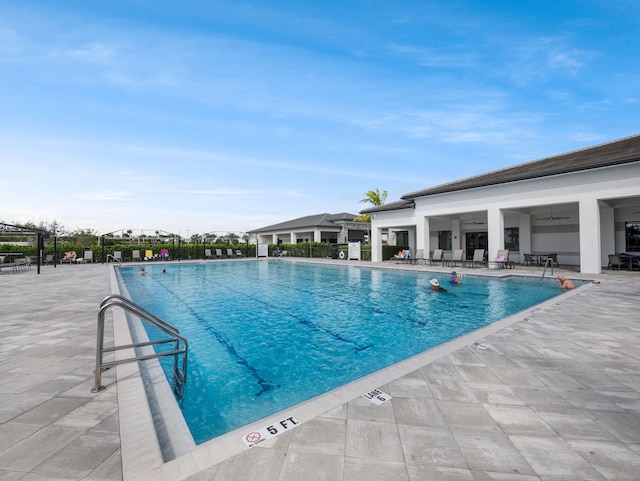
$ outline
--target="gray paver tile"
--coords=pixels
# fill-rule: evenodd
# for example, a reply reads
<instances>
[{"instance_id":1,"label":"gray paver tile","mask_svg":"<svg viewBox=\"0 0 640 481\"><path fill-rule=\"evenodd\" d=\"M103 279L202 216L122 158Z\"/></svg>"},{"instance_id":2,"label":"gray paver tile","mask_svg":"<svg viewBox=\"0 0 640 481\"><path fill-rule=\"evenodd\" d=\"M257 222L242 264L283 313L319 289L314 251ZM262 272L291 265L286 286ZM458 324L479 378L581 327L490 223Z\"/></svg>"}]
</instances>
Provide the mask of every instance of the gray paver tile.
<instances>
[{"instance_id":1,"label":"gray paver tile","mask_svg":"<svg viewBox=\"0 0 640 481\"><path fill-rule=\"evenodd\" d=\"M324 454L344 455L346 435L346 420L331 418L318 417L300 425L294 430L289 445L291 449L300 452L313 452Z\"/></svg>"},{"instance_id":2,"label":"gray paver tile","mask_svg":"<svg viewBox=\"0 0 640 481\"><path fill-rule=\"evenodd\" d=\"M427 398L409 398L397 397L392 399L393 408L395 413L395 417L398 424L414 425L419 426L433 426L442 427L446 426L445 420L435 400Z\"/></svg>"},{"instance_id":3,"label":"gray paver tile","mask_svg":"<svg viewBox=\"0 0 640 481\"><path fill-rule=\"evenodd\" d=\"M399 425L400 436L405 459L408 464L423 464L454 468L460 468L467 469L468 467L464 458L454 438L448 428L422 427Z\"/></svg>"},{"instance_id":4,"label":"gray paver tile","mask_svg":"<svg viewBox=\"0 0 640 481\"><path fill-rule=\"evenodd\" d=\"M507 406L485 405L485 408L493 418L507 434L520 434L544 436L553 436L556 434L529 406Z\"/></svg>"},{"instance_id":5,"label":"gray paver tile","mask_svg":"<svg viewBox=\"0 0 640 481\"><path fill-rule=\"evenodd\" d=\"M35 472L59 476L68 476L74 478L83 478L93 471L112 455L119 450L119 435L100 433L93 433L89 432L78 437L57 452L41 464L35 468Z\"/></svg>"},{"instance_id":6,"label":"gray paver tile","mask_svg":"<svg viewBox=\"0 0 640 481\"><path fill-rule=\"evenodd\" d=\"M574 449L565 441L557 437L547 437L514 435L508 437L533 469L537 475L543 479L563 480L604 481L603 477Z\"/></svg>"},{"instance_id":7,"label":"gray paver tile","mask_svg":"<svg viewBox=\"0 0 640 481\"><path fill-rule=\"evenodd\" d=\"M348 457L344 459L344 466L343 481L374 481L378 480L383 481L409 481L407 468L404 462L389 462L367 459L352 458Z\"/></svg>"},{"instance_id":8,"label":"gray paver tile","mask_svg":"<svg viewBox=\"0 0 640 481\"><path fill-rule=\"evenodd\" d=\"M600 473L608 479L615 479L621 481L632 481L637 480L640 474L640 459L635 451L631 450L621 443L615 443L581 440L570 440L569 444Z\"/></svg>"},{"instance_id":9,"label":"gray paver tile","mask_svg":"<svg viewBox=\"0 0 640 481\"><path fill-rule=\"evenodd\" d=\"M618 439L623 442L631 444L640 444L640 416L634 413L618 412L590 412L589 415L601 426L611 433Z\"/></svg>"},{"instance_id":10,"label":"gray paver tile","mask_svg":"<svg viewBox=\"0 0 640 481\"><path fill-rule=\"evenodd\" d=\"M374 459L388 461L400 462L404 460L398 429L395 424L376 422L368 422L348 419L347 424L347 432L345 456L352 457Z\"/></svg>"},{"instance_id":11,"label":"gray paver tile","mask_svg":"<svg viewBox=\"0 0 640 481\"><path fill-rule=\"evenodd\" d=\"M535 474L529 465L507 437L501 432L488 432L453 427L452 432L469 468L473 470L499 472L507 474L522 474L531 475Z\"/></svg>"},{"instance_id":12,"label":"gray paver tile","mask_svg":"<svg viewBox=\"0 0 640 481\"><path fill-rule=\"evenodd\" d=\"M285 460L280 478L275 478L279 481L298 481L302 480L317 481L335 481L343 478L344 460L343 456L325 455L314 453L299 453L295 451L290 451ZM249 479L247 478L227 478L230 479ZM268 478L256 478L268 480Z\"/></svg>"}]
</instances>

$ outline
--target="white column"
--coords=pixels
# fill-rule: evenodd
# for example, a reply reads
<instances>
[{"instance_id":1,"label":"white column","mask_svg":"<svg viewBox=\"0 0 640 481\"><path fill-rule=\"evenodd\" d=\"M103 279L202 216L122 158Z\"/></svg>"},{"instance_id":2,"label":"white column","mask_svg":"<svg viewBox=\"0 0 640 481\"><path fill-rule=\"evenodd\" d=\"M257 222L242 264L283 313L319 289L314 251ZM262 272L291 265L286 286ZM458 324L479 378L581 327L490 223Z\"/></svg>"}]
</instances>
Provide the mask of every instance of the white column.
<instances>
[{"instance_id":1,"label":"white column","mask_svg":"<svg viewBox=\"0 0 640 481\"><path fill-rule=\"evenodd\" d=\"M487 259L490 261L494 260L497 254L498 250L504 249L504 214L499 208L493 207L487 210L488 226L488 255Z\"/></svg>"},{"instance_id":2,"label":"white column","mask_svg":"<svg viewBox=\"0 0 640 481\"><path fill-rule=\"evenodd\" d=\"M272 244L277 244L278 238L278 234L273 234L272 237Z\"/></svg>"},{"instance_id":3,"label":"white column","mask_svg":"<svg viewBox=\"0 0 640 481\"><path fill-rule=\"evenodd\" d=\"M601 230L600 219L600 211L597 199L593 198L582 198L579 202L579 228L580 232L579 236L580 242L580 273L597 274L601 273L601 246L600 234Z\"/></svg>"},{"instance_id":4,"label":"white column","mask_svg":"<svg viewBox=\"0 0 640 481\"><path fill-rule=\"evenodd\" d=\"M608 266L608 255L616 253L619 249L616 249L615 232L615 226L614 209L607 205L600 203L600 224L601 258L601 266Z\"/></svg>"},{"instance_id":5,"label":"white column","mask_svg":"<svg viewBox=\"0 0 640 481\"><path fill-rule=\"evenodd\" d=\"M423 222L424 228L423 238L424 240L424 257L429 259L431 255L430 240L430 217L425 217Z\"/></svg>"},{"instance_id":6,"label":"white column","mask_svg":"<svg viewBox=\"0 0 640 481\"><path fill-rule=\"evenodd\" d=\"M461 233L461 223L459 219L455 219L451 221L452 237L452 250L461 249L461 241L460 237Z\"/></svg>"},{"instance_id":7,"label":"white column","mask_svg":"<svg viewBox=\"0 0 640 481\"><path fill-rule=\"evenodd\" d=\"M317 229L314 229L314 231L313 235L314 239L313 242L317 243L321 242L321 231Z\"/></svg>"},{"instance_id":8,"label":"white column","mask_svg":"<svg viewBox=\"0 0 640 481\"><path fill-rule=\"evenodd\" d=\"M297 234L295 232L291 232L290 235L290 243L292 244L296 244L297 242Z\"/></svg>"},{"instance_id":9,"label":"white column","mask_svg":"<svg viewBox=\"0 0 640 481\"><path fill-rule=\"evenodd\" d=\"M529 254L532 252L531 233L531 214L522 214L518 216L519 236L519 249L521 257L520 261L522 262L524 259L524 254Z\"/></svg>"},{"instance_id":10,"label":"white column","mask_svg":"<svg viewBox=\"0 0 640 481\"><path fill-rule=\"evenodd\" d=\"M371 252L372 262L382 262L382 229L372 225L371 232L371 237L370 241L371 247Z\"/></svg>"}]
</instances>

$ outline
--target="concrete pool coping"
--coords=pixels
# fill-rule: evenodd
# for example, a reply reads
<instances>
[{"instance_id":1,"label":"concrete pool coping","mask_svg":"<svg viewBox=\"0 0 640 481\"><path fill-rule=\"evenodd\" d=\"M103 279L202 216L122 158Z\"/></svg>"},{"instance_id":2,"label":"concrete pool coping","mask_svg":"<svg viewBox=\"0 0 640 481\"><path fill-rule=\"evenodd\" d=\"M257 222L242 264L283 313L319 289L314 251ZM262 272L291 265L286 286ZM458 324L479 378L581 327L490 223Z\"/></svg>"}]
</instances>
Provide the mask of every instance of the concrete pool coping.
<instances>
[{"instance_id":1,"label":"concrete pool coping","mask_svg":"<svg viewBox=\"0 0 640 481\"><path fill-rule=\"evenodd\" d=\"M184 420L166 379L156 367L153 384L163 390L165 403L162 412L162 422L174 427L171 432L178 435L172 437L157 434L154 421L145 388L145 382L136 363L117 367L118 398L120 409L120 425L122 449L123 479L134 480L156 479L160 476L175 480L182 479L211 467L247 450L243 437L248 434L292 416L302 424L367 393L415 371L421 367L527 318L533 310L540 310L558 303L560 298L567 299L592 286L586 284L551 299L397 363L279 412L249 424L196 446L189 434ZM126 344L132 342L128 324L122 311L116 310L114 314L114 339L117 344ZM505 270L484 272L473 271L465 272L466 276L489 277L537 277ZM172 459L166 459L159 441L172 443L171 451L181 454ZM120 293L114 266L111 270L112 292ZM355 267L388 269L389 266L351 265ZM442 271L426 269L421 271L442 275ZM285 262L301 262L294 258ZM123 358L132 354L122 353ZM325 261L314 262L326 265Z\"/></svg>"}]
</instances>

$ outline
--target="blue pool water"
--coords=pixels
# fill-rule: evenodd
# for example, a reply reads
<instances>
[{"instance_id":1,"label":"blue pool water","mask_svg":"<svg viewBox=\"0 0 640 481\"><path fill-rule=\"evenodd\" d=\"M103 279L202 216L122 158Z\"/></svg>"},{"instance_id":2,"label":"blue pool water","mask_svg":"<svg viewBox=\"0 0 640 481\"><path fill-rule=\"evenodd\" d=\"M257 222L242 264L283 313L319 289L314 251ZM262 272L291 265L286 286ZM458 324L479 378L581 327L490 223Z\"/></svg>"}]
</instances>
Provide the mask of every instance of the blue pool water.
<instances>
[{"instance_id":1,"label":"blue pool water","mask_svg":"<svg viewBox=\"0 0 640 481\"><path fill-rule=\"evenodd\" d=\"M159 317L176 326L189 342L188 375L181 409L197 444L203 442L320 394L558 295L560 291L554 281L514 277L504 280L484 277L463 277L463 286L448 286L446 274L271 261L237 261L193 264L148 265L146 277L138 275L138 267L122 267L119 272L132 300ZM439 293L427 289L431 277L437 277L449 292ZM162 365L169 370L173 362L165 358ZM148 329L151 339L159 335Z\"/></svg>"}]
</instances>

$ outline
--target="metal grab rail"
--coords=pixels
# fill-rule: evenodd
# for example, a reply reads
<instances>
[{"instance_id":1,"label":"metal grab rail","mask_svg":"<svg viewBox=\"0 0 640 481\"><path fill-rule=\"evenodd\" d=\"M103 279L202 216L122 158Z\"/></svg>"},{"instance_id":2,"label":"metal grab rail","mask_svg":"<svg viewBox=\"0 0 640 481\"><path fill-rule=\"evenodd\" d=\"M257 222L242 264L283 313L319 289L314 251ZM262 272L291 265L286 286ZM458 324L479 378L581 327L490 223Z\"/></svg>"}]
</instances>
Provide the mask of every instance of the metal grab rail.
<instances>
[{"instance_id":1,"label":"metal grab rail","mask_svg":"<svg viewBox=\"0 0 640 481\"><path fill-rule=\"evenodd\" d=\"M115 257L111 254L107 254L106 259L108 265L110 258L112 262L114 262L121 263L122 261L123 260Z\"/></svg>"},{"instance_id":2,"label":"metal grab rail","mask_svg":"<svg viewBox=\"0 0 640 481\"><path fill-rule=\"evenodd\" d=\"M105 389L101 381L101 375L104 370L122 364L147 360L174 355L174 375L177 388L180 392L186 381L188 341L180 335L178 330L163 320L152 314L123 296L114 294L106 297L101 303L98 315L95 378L95 386L90 392L98 392ZM104 348L104 328L106 311L113 307L119 307L154 326L170 336L170 338ZM137 355L133 357L112 361L104 362L103 357L104 352L114 352L119 350L157 345L174 342L174 350L144 355ZM178 357L181 353L183 355L182 372L178 369ZM182 341L183 348L179 348Z\"/></svg>"},{"instance_id":3,"label":"metal grab rail","mask_svg":"<svg viewBox=\"0 0 640 481\"><path fill-rule=\"evenodd\" d=\"M553 265L554 263L552 258L547 258L545 262L545 264L542 275L541 280L542 282L544 279L544 275L545 277L546 270L549 265L550 262L551 266L551 276L553 276Z\"/></svg>"}]
</instances>

